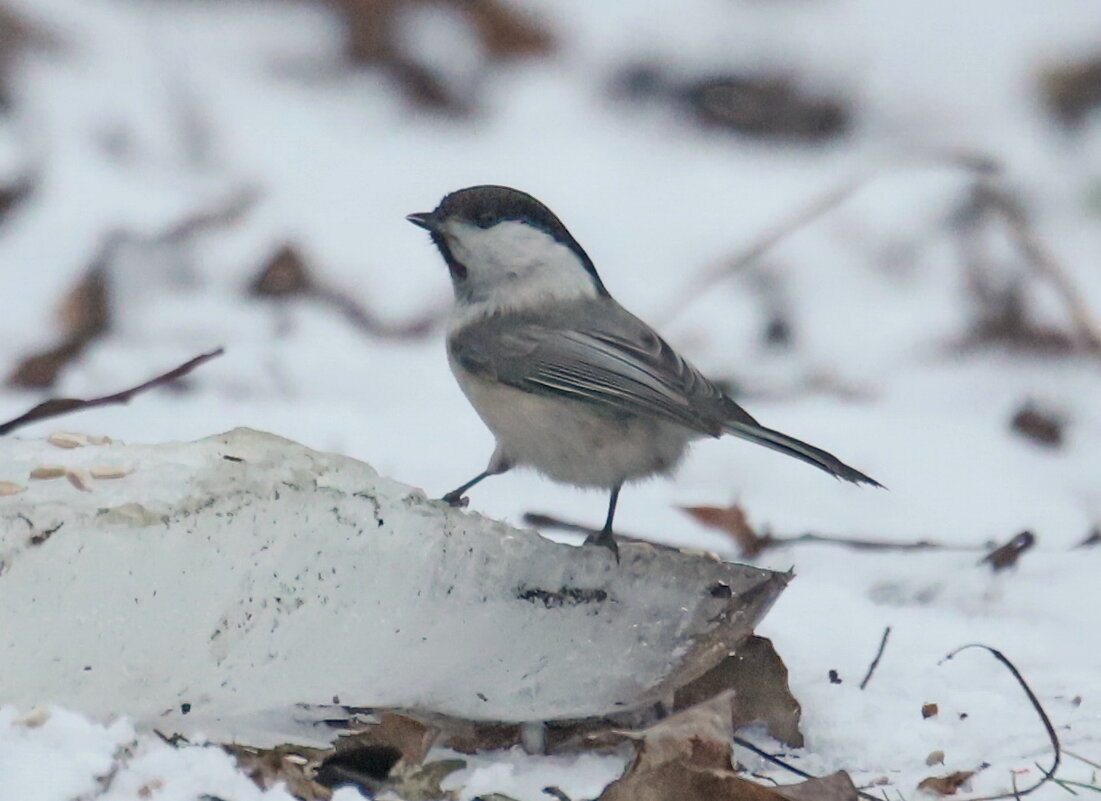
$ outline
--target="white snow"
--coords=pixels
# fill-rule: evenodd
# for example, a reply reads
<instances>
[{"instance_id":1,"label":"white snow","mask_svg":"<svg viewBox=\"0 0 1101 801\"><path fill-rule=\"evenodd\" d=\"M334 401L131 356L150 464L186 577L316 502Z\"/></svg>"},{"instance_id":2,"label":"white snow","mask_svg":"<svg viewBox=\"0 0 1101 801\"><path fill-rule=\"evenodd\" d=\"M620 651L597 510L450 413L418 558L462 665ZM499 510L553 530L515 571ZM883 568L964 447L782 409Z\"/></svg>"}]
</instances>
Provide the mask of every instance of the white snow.
<instances>
[{"instance_id":1,"label":"white snow","mask_svg":"<svg viewBox=\"0 0 1101 801\"><path fill-rule=\"evenodd\" d=\"M924 538L971 546L1035 530L1039 545L1004 575L975 564L982 552L882 553L806 545L766 554L759 564L798 574L759 631L772 638L789 667L808 742L797 763L814 773L849 768L859 784L886 775L888 796L911 798L923 776L990 763L971 783L976 793L1008 790L1013 769L1025 785L1047 761L1044 730L1002 667L977 650L937 667L947 651L975 640L1003 649L1029 679L1070 750L1101 762L1101 604L1096 585L1101 549L1071 550L1101 518L1101 374L1095 361L983 354L957 358L946 346L967 328L962 272L944 221L962 199L968 176L931 155L947 150L993 156L1036 216L1039 234L1072 275L1088 305L1101 315L1101 227L1097 223L1099 125L1069 136L1046 122L1037 95L1037 68L1101 47L1095 0L1037 3L827 0L811 3L693 0L621 10L614 3L523 3L553 28L564 50L544 61L487 66L467 30L446 31L446 13L406 18L411 48L482 83L481 116L460 123L413 109L373 72L347 75L338 68L341 27L317 8L286 3L145 3L114 0L21 0L11 4L52 30L60 46L30 54L13 75L17 117L0 130L4 174L35 173L38 189L0 228L0 366L50 342L55 304L115 229L150 237L249 188L260 198L240 223L202 236L178 253L134 251L117 277L116 328L62 375L61 394L94 396L126 387L218 344L229 353L192 376L190 393L161 392L64 420L62 426L133 442L189 441L240 426L271 431L318 449L348 454L437 497L482 469L493 443L449 376L439 335L411 344L370 339L310 302L278 310L242 295L257 269L282 243L295 242L320 273L394 321L442 305L450 292L445 269L423 234L402 220L460 186L489 182L516 185L549 203L592 256L607 286L626 307L655 322L700 367L754 389L745 405L765 423L825 447L891 487L884 493L840 485L789 459L731 440L700 444L675 478L625 490L617 515L622 531L735 556L729 540L688 520L678 506L741 502L757 526L903 541ZM606 89L614 68L644 57L663 57L681 76L762 63L793 65L860 98L856 134L820 149L771 146L695 129L665 110L611 103ZM60 799L91 792L117 747L134 739L127 723L57 711L38 729L14 724L26 705L0 713L0 799ZM780 243L764 260L793 316L796 348L779 354L759 345L764 317L752 274L726 281L677 314L668 305L699 272L736 253L810 200L875 167L876 175L835 210ZM169 749L143 733L107 797L136 799L142 782L160 778L160 797L260 797L218 751ZM463 782L526 799L542 798L539 782L591 796L622 762L574 762L509 755L481 757ZM518 472L492 479L471 493L473 509L515 524L528 509L599 523L606 500ZM1045 450L1009 433L1008 418L1029 397L1053 407L1069 420L1065 447ZM821 373L864 392L861 400L797 388ZM888 623L893 631L875 678L863 693L857 686ZM40 396L2 390L0 420L19 414ZM1093 783L1090 766L1067 757L1062 776ZM1063 320L1058 304L1039 294L1045 320ZM946 768L924 765L932 750L946 751ZM20 433L37 438L60 426L45 422ZM738 755L782 782L792 777ZM941 714L922 720L925 702L937 702ZM1033 798L1063 798L1051 784Z\"/></svg>"}]
</instances>

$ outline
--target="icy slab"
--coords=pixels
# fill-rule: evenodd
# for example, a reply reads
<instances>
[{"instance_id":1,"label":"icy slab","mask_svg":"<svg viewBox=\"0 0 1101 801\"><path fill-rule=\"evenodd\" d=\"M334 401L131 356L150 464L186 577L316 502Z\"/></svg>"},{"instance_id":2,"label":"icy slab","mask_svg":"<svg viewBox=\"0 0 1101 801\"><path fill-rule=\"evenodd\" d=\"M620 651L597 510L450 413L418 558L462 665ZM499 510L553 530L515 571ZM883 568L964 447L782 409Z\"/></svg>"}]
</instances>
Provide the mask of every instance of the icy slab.
<instances>
[{"instance_id":1,"label":"icy slab","mask_svg":"<svg viewBox=\"0 0 1101 801\"><path fill-rule=\"evenodd\" d=\"M380 476L365 462L312 450L268 433L241 429L193 443L130 445L82 440L0 440L0 481L10 482L0 506L0 705L59 703L92 714L127 713L147 722L184 709L198 719L256 715L302 703L404 708L472 719L516 722L585 717L629 710L653 702L714 665L743 639L782 590L789 576L638 543L622 543L619 566L604 548L563 545L427 498L421 491Z\"/></svg>"}]
</instances>

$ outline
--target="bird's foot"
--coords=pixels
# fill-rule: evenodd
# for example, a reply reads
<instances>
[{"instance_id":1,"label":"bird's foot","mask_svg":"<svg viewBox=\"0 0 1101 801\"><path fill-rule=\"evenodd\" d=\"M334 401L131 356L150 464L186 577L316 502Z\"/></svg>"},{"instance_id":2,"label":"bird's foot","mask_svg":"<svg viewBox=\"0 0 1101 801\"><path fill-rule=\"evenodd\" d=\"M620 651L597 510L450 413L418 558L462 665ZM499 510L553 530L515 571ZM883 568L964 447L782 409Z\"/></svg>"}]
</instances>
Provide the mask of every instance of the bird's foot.
<instances>
[{"instance_id":1,"label":"bird's foot","mask_svg":"<svg viewBox=\"0 0 1101 801\"><path fill-rule=\"evenodd\" d=\"M461 495L461 493L453 491L448 493L440 499L445 502L450 506L454 508L466 508L469 504L469 497Z\"/></svg>"},{"instance_id":2,"label":"bird's foot","mask_svg":"<svg viewBox=\"0 0 1101 801\"><path fill-rule=\"evenodd\" d=\"M585 539L585 545L594 545L608 548L614 556L618 565L620 562L620 558L618 546L610 529L605 529L601 531L590 535Z\"/></svg>"}]
</instances>

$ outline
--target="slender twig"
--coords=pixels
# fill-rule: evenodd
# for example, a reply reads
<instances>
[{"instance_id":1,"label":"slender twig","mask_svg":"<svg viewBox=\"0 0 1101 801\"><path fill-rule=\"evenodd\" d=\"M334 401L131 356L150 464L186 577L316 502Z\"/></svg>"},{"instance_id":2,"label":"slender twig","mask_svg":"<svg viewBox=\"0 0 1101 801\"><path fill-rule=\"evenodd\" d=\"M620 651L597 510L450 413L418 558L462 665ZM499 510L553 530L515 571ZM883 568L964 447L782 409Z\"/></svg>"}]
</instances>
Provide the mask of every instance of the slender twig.
<instances>
[{"instance_id":1,"label":"slender twig","mask_svg":"<svg viewBox=\"0 0 1101 801\"><path fill-rule=\"evenodd\" d=\"M785 537L766 534L760 537L763 546L769 548L812 543L839 545L860 550L883 551L945 551L984 552L988 550L987 546L978 546L957 545L925 540L906 542L896 542L844 537L809 532L804 534ZM566 520L545 513L529 512L524 515L525 524L542 528L580 533L588 535L601 533L599 529ZM617 533L617 538L631 539Z\"/></svg>"},{"instance_id":2,"label":"slender twig","mask_svg":"<svg viewBox=\"0 0 1101 801\"><path fill-rule=\"evenodd\" d=\"M1062 753L1068 756L1080 761L1097 769L1101 769L1101 763L1092 761L1076 753L1068 750L1064 748Z\"/></svg>"},{"instance_id":3,"label":"slender twig","mask_svg":"<svg viewBox=\"0 0 1101 801\"><path fill-rule=\"evenodd\" d=\"M877 651L873 660L869 666L865 676L859 686L859 690L864 690L871 679L878 665L883 654L891 631L891 627L887 626L884 631Z\"/></svg>"},{"instance_id":4,"label":"slender twig","mask_svg":"<svg viewBox=\"0 0 1101 801\"><path fill-rule=\"evenodd\" d=\"M872 180L889 170L915 166L911 159L901 159L874 166L815 197L762 233L747 246L733 256L703 272L674 297L668 306L657 315L659 323L666 323L722 279L753 265L788 236L823 217L838 207ZM948 165L979 174L985 174L996 171L998 167L991 159L975 154L937 151L918 154L917 164L928 163L938 166Z\"/></svg>"},{"instance_id":5,"label":"slender twig","mask_svg":"<svg viewBox=\"0 0 1101 801\"><path fill-rule=\"evenodd\" d=\"M657 315L659 323L666 322L705 293L716 282L753 264L789 235L822 217L840 205L876 175L877 171L873 170L850 179L806 203L789 216L765 231L747 246L729 258L713 266L699 275L675 297L666 309Z\"/></svg>"},{"instance_id":6,"label":"slender twig","mask_svg":"<svg viewBox=\"0 0 1101 801\"><path fill-rule=\"evenodd\" d=\"M1070 789L1070 786L1091 790L1095 792L1101 792L1101 787L1091 784L1065 779L1053 778L1054 783L1071 793L1073 795L1078 795L1074 791Z\"/></svg>"},{"instance_id":7,"label":"slender twig","mask_svg":"<svg viewBox=\"0 0 1101 801\"><path fill-rule=\"evenodd\" d=\"M1041 277L1046 279L1066 307L1073 327L1082 345L1092 352L1101 351L1101 329L1083 299L1083 295L1074 284L1069 275L1038 234L1022 203L1015 197L1003 190L997 191L999 203L997 208L1001 211L1016 245L1034 271Z\"/></svg>"},{"instance_id":8,"label":"slender twig","mask_svg":"<svg viewBox=\"0 0 1101 801\"><path fill-rule=\"evenodd\" d=\"M763 759L784 769L804 779L809 780L819 779L820 777L810 774L767 752L750 742L735 735L732 742L754 753ZM867 801L883 801L881 799L857 789L857 795Z\"/></svg>"},{"instance_id":9,"label":"slender twig","mask_svg":"<svg viewBox=\"0 0 1101 801\"><path fill-rule=\"evenodd\" d=\"M128 403L132 397L159 386L167 384L186 375L202 364L223 354L225 349L219 348L214 351L200 355L169 371L132 388L106 396L90 399L62 398L53 398L40 403L23 414L0 425L0 436L5 435L17 429L35 422L67 414L72 412L95 407Z\"/></svg>"},{"instance_id":10,"label":"slender twig","mask_svg":"<svg viewBox=\"0 0 1101 801\"><path fill-rule=\"evenodd\" d=\"M984 644L973 643L957 648L942 659L940 664L953 658L962 651L973 648L980 648L989 652L1009 670L1023 690L1040 719L1047 733L1053 749L1053 763L1047 770L1037 765L1044 775L1038 782L1023 790L969 799L969 801L994 801L998 799L1015 798L1030 794L1052 779L1061 762L1061 747L1054 727L1038 699L1016 666L1000 651Z\"/></svg>"}]
</instances>

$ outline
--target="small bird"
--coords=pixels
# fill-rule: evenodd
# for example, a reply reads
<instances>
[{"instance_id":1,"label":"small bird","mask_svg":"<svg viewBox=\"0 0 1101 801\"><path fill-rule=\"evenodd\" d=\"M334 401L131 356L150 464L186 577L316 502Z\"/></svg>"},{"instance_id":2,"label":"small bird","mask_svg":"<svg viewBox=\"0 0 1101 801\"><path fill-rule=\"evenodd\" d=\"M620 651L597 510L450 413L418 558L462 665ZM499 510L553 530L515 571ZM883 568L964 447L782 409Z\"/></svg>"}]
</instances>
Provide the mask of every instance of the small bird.
<instances>
[{"instance_id":1,"label":"small bird","mask_svg":"<svg viewBox=\"0 0 1101 801\"><path fill-rule=\"evenodd\" d=\"M486 478L525 465L558 482L611 491L604 528L585 542L608 547L619 560L612 524L623 483L673 471L693 440L730 434L800 459L840 479L859 484L882 485L823 450L761 425L666 343L652 328L619 305L604 286L589 256L550 209L527 193L503 186L483 185L448 193L434 211L407 215L407 221L427 230L450 271L455 297L446 339L450 367L467 398L497 440L486 470L442 497L452 505L463 505L463 493Z\"/></svg>"}]
</instances>

